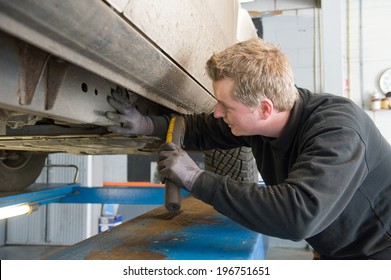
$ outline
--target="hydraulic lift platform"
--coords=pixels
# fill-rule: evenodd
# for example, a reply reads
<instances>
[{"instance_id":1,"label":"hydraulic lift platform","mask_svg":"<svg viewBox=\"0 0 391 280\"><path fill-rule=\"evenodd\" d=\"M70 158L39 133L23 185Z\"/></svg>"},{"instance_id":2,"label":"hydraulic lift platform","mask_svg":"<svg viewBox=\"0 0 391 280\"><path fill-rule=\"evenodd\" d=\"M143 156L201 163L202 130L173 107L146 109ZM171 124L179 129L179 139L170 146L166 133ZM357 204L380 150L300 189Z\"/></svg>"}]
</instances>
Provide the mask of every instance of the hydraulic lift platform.
<instances>
[{"instance_id":1,"label":"hydraulic lift platform","mask_svg":"<svg viewBox=\"0 0 391 280\"><path fill-rule=\"evenodd\" d=\"M265 259L268 242L267 236L249 230L218 213L210 206L194 198L184 191L184 197L181 210L177 213L169 212L163 205L142 215L57 252L49 256L48 259L71 260L93 259L102 260L230 260ZM40 186L28 188L27 192L0 198L0 207L23 203L35 204L62 203L107 203L130 204L164 204L164 187L81 187L77 183L63 186Z\"/></svg>"}]
</instances>

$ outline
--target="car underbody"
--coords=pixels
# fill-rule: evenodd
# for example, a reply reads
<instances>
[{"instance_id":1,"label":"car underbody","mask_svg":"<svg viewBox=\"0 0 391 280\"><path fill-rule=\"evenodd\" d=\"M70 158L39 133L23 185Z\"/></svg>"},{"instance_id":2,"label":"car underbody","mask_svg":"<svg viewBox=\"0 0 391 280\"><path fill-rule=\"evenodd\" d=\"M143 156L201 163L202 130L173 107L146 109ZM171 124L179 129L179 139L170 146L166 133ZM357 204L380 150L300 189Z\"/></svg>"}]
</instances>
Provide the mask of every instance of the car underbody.
<instances>
[{"instance_id":1,"label":"car underbody","mask_svg":"<svg viewBox=\"0 0 391 280\"><path fill-rule=\"evenodd\" d=\"M250 19L248 15L243 20L239 2L233 0L223 4L218 1L205 1L176 0L166 4L161 1L131 1L120 7L117 1L74 1L40 0L10 1L0 0L0 115L0 174L3 184L16 184L17 179L7 180L8 173L28 174L30 165L43 165L44 154L62 152L76 154L138 154L154 152L162 142L160 138L142 135L127 137L111 133L105 128L112 123L105 117L105 112L114 110L107 102L107 97L113 89L119 86L136 93L138 97L135 106L140 112L151 115L172 114L188 114L212 111L215 103L210 83L204 72L204 64L211 54L236 42L239 37L237 26ZM36 174L21 184L27 187L39 173L36 169ZM256 30L251 27L248 36L254 36ZM218 12L222 5L227 8L223 12ZM36 156L36 162L31 161Z\"/></svg>"}]
</instances>

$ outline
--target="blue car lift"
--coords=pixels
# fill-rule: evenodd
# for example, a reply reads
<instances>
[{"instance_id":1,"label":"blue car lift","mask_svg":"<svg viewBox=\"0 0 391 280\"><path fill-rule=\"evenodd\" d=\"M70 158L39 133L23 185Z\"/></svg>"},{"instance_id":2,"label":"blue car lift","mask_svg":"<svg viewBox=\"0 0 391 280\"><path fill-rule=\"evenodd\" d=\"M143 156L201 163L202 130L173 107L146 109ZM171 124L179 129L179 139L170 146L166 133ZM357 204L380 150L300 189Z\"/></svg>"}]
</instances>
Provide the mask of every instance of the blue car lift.
<instances>
[{"instance_id":1,"label":"blue car lift","mask_svg":"<svg viewBox=\"0 0 391 280\"><path fill-rule=\"evenodd\" d=\"M113 228L105 231L55 253L48 259L70 259L74 260L87 259L107 259L140 260L146 259L197 260L261 259L265 258L268 241L267 237L243 227L217 212L210 206L192 197L187 192L183 191L182 209L177 213L168 212L163 205ZM78 184L70 184L68 185L34 185L30 187L24 193L9 194L0 198L0 207L8 206L25 203L32 205L43 205L51 203L85 203L114 204L149 204L164 205L164 187L82 187Z\"/></svg>"}]
</instances>

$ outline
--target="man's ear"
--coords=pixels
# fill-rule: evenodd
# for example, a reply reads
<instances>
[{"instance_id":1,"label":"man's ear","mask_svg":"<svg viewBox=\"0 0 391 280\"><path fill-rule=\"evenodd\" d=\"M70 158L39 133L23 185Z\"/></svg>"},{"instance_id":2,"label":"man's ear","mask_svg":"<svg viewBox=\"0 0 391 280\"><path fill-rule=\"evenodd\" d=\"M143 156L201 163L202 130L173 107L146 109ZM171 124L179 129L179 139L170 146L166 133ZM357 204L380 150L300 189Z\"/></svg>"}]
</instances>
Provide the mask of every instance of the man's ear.
<instances>
[{"instance_id":1,"label":"man's ear","mask_svg":"<svg viewBox=\"0 0 391 280\"><path fill-rule=\"evenodd\" d=\"M261 111L260 114L260 118L264 120L268 119L272 113L274 109L274 106L271 100L267 98L264 98L260 103L259 110Z\"/></svg>"}]
</instances>

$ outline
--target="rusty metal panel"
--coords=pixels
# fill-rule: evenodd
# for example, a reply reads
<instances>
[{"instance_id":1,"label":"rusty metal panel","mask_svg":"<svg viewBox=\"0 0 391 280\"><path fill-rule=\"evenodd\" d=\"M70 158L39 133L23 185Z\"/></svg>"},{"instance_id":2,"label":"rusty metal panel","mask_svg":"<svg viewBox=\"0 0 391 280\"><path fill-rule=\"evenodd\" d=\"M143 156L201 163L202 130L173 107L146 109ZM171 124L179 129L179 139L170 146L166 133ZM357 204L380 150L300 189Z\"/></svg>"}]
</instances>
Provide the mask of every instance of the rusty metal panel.
<instances>
[{"instance_id":1,"label":"rusty metal panel","mask_svg":"<svg viewBox=\"0 0 391 280\"><path fill-rule=\"evenodd\" d=\"M266 237L245 228L218 213L210 206L194 198L190 197L183 200L182 212L172 213L167 211L164 206L155 209L136 218L81 242L64 250L57 252L49 257L49 259L105 259L136 260L185 259L262 259L266 256L267 242Z\"/></svg>"},{"instance_id":2,"label":"rusty metal panel","mask_svg":"<svg viewBox=\"0 0 391 280\"><path fill-rule=\"evenodd\" d=\"M148 39L103 2L99 1L74 1L42 0L8 1L0 0L0 29L44 50L56 56L90 71L114 83L130 89L145 97L176 111L184 113L212 111L214 99L206 89L184 71L182 67L165 54L161 49Z\"/></svg>"}]
</instances>

